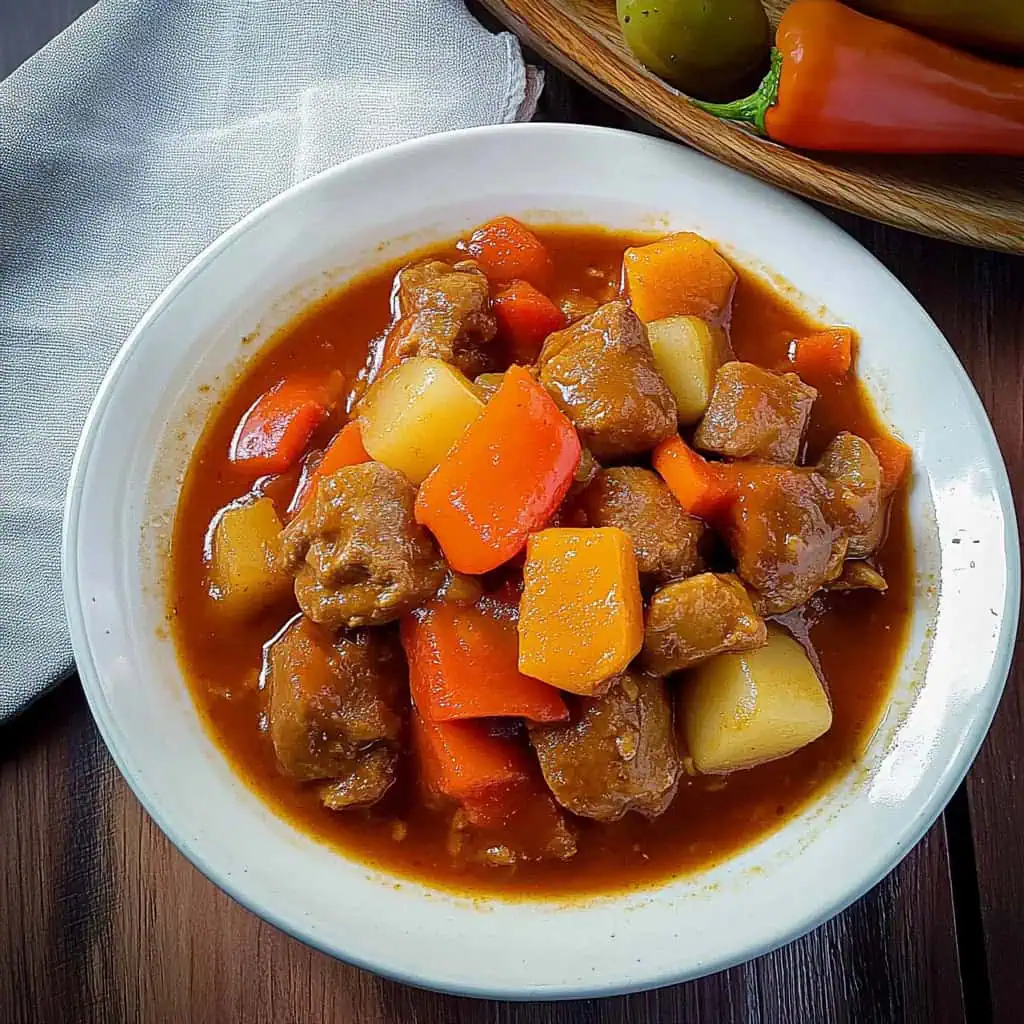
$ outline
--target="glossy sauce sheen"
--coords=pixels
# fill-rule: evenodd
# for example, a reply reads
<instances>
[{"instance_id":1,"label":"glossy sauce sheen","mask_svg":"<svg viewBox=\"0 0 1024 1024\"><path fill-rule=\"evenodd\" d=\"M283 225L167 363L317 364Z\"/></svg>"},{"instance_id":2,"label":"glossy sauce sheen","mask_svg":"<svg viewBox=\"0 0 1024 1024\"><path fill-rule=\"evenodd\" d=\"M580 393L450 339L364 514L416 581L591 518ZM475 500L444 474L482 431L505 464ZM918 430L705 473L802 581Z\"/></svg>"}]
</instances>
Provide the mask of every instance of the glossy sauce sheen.
<instances>
[{"instance_id":1,"label":"glossy sauce sheen","mask_svg":"<svg viewBox=\"0 0 1024 1024\"><path fill-rule=\"evenodd\" d=\"M217 510L250 490L251 479L233 469L226 456L235 426L255 398L281 378L305 372L321 376L339 368L350 382L374 358L387 323L394 264L367 275L309 310L275 337L218 407L200 441L187 474L175 524L170 581L170 622L192 696L213 736L244 781L296 827L384 870L458 890L527 895L557 895L621 890L707 867L772 831L843 774L857 770L860 754L884 711L906 636L911 599L912 563L905 486L893 497L887 538L873 560L890 584L886 595L863 591L820 595L782 620L819 666L833 703L834 724L823 738L785 759L725 777L685 776L669 810L652 822L632 813L613 825L578 819L579 853L568 862L521 863L508 869L453 862L446 849L449 817L424 808L407 770L382 802L369 811L331 812L321 806L313 789L279 774L269 739L262 728L262 694L258 689L263 647L297 611L291 604L241 625L226 620L209 596L204 554L206 529ZM731 339L738 358L773 367L783 361L790 340L817 327L760 280L741 272L732 313ZM537 231L552 252L559 277L552 295L575 287L603 302L617 283L623 249L650 238L574 228ZM870 439L885 432L857 380L820 387L806 446L811 460L843 428ZM299 474L296 470L263 488L283 509L289 501ZM326 443L346 418L343 413L322 427L314 441ZM403 840L394 839L396 820L408 827Z\"/></svg>"}]
</instances>

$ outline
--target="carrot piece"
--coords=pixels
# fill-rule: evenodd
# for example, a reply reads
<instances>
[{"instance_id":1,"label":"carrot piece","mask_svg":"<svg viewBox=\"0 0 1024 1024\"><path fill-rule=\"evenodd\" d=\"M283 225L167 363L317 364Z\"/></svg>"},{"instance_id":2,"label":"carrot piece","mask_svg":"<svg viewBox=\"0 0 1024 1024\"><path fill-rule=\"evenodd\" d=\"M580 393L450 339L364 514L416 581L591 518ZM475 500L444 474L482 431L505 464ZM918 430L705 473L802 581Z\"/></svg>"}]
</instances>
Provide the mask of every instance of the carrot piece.
<instances>
[{"instance_id":1,"label":"carrot piece","mask_svg":"<svg viewBox=\"0 0 1024 1024\"><path fill-rule=\"evenodd\" d=\"M626 290L634 311L643 322L648 323L673 315L694 315L709 321L722 320L729 309L737 278L733 268L707 240L694 233L685 232L668 236L650 244L626 249L623 259Z\"/></svg>"},{"instance_id":2,"label":"carrot piece","mask_svg":"<svg viewBox=\"0 0 1024 1024\"><path fill-rule=\"evenodd\" d=\"M652 452L652 464L685 511L700 518L713 519L725 510L734 497L736 482L730 466L718 463L711 463L695 452L679 436L673 436L660 443Z\"/></svg>"},{"instance_id":3,"label":"carrot piece","mask_svg":"<svg viewBox=\"0 0 1024 1024\"><path fill-rule=\"evenodd\" d=\"M321 479L346 466L360 464L371 460L363 445L358 421L352 420L337 433L317 463L305 468L294 495L288 507L288 513L293 514L301 509Z\"/></svg>"},{"instance_id":4,"label":"carrot piece","mask_svg":"<svg viewBox=\"0 0 1024 1024\"><path fill-rule=\"evenodd\" d=\"M546 529L529 537L519 624L519 671L557 687L589 696L600 691L602 682L624 670L641 649L643 638L643 610L638 571L631 537L616 526L584 529Z\"/></svg>"},{"instance_id":5,"label":"carrot piece","mask_svg":"<svg viewBox=\"0 0 1024 1024\"><path fill-rule=\"evenodd\" d=\"M401 638L409 665L409 684L413 699L422 716L432 721L449 721L468 718L521 717L542 723L567 719L568 709L556 689L518 672L518 643L514 610L486 600L470 606L435 600L401 621Z\"/></svg>"},{"instance_id":6,"label":"carrot piece","mask_svg":"<svg viewBox=\"0 0 1024 1024\"><path fill-rule=\"evenodd\" d=\"M546 523L567 493L581 457L581 443L572 425L544 389L525 368L514 365L507 370L498 391L449 452L420 486L415 507L416 521L432 530L452 568L461 573L480 574L498 567L522 549L529 533Z\"/></svg>"},{"instance_id":7,"label":"carrot piece","mask_svg":"<svg viewBox=\"0 0 1024 1024\"><path fill-rule=\"evenodd\" d=\"M328 414L329 399L323 386L303 379L279 382L258 398L246 412L235 431L229 451L229 461L257 474L284 472L299 460L312 434Z\"/></svg>"},{"instance_id":8,"label":"carrot piece","mask_svg":"<svg viewBox=\"0 0 1024 1024\"><path fill-rule=\"evenodd\" d=\"M461 804L468 820L476 829L494 830L494 841L507 844L512 841L517 851L530 859L542 859L550 855L551 848L555 843L564 844L567 833L564 817L554 802L550 791L537 772L533 772L528 780L503 789L498 789L481 799L469 798Z\"/></svg>"},{"instance_id":9,"label":"carrot piece","mask_svg":"<svg viewBox=\"0 0 1024 1024\"><path fill-rule=\"evenodd\" d=\"M428 792L435 796L447 797L461 803L468 800L482 805L512 787L525 783L530 777L530 765L524 749L512 739L492 734L485 723L476 721L431 722L414 707L411 713L411 727L413 747L418 761L422 782Z\"/></svg>"},{"instance_id":10,"label":"carrot piece","mask_svg":"<svg viewBox=\"0 0 1024 1024\"><path fill-rule=\"evenodd\" d=\"M506 342L513 357L517 362L530 363L536 359L547 335L566 326L565 315L550 299L527 281L517 279L493 299L493 309L498 327L499 336Z\"/></svg>"},{"instance_id":11,"label":"carrot piece","mask_svg":"<svg viewBox=\"0 0 1024 1024\"><path fill-rule=\"evenodd\" d=\"M788 350L788 360L791 367L799 376L811 381L827 378L841 378L851 370L853 354L853 331L847 327L837 326L791 341Z\"/></svg>"},{"instance_id":12,"label":"carrot piece","mask_svg":"<svg viewBox=\"0 0 1024 1024\"><path fill-rule=\"evenodd\" d=\"M474 232L466 246L467 252L476 259L484 273L492 281L499 284L519 279L523 279L542 289L553 274L553 265L547 249L534 233L514 218L503 216L495 219L483 225Z\"/></svg>"},{"instance_id":13,"label":"carrot piece","mask_svg":"<svg viewBox=\"0 0 1024 1024\"><path fill-rule=\"evenodd\" d=\"M911 448L903 441L891 435L872 438L869 443L879 461L882 476L881 487L884 494L891 494L900 486L908 471L912 454Z\"/></svg>"}]
</instances>

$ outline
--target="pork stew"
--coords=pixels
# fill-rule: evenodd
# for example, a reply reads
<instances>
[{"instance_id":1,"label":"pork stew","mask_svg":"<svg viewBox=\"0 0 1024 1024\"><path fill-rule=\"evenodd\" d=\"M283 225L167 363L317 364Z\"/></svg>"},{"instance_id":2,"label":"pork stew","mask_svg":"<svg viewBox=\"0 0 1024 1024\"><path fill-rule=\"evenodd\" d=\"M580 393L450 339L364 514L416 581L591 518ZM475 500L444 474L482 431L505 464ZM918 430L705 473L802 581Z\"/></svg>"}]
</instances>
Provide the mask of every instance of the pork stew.
<instances>
[{"instance_id":1,"label":"pork stew","mask_svg":"<svg viewBox=\"0 0 1024 1024\"><path fill-rule=\"evenodd\" d=\"M214 737L247 783L297 826L389 871L457 889L528 894L612 891L705 867L772 830L855 764L885 705L909 619L911 555L905 503L910 451L879 423L855 373L856 339L847 327L822 328L693 233L655 239L580 228L533 229L501 217L462 239L366 275L297 318L254 360L213 414L191 460L179 504L171 555L169 616L185 677Z\"/></svg>"}]
</instances>

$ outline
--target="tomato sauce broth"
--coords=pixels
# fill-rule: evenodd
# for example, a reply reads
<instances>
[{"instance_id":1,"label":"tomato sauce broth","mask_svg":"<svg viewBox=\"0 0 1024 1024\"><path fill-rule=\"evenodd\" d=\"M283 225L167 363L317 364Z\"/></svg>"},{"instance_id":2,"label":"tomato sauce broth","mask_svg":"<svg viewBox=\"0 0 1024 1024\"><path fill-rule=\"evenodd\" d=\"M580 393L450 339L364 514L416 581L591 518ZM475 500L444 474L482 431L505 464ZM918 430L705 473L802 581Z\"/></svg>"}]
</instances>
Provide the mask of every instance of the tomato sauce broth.
<instances>
[{"instance_id":1,"label":"tomato sauce broth","mask_svg":"<svg viewBox=\"0 0 1024 1024\"><path fill-rule=\"evenodd\" d=\"M233 468L227 457L234 426L256 398L280 379L306 373L317 378L341 369L357 395L368 370L374 366L389 319L393 275L408 258L362 277L318 303L280 331L239 378L212 415L187 471L175 523L170 572L169 616L183 671L196 705L212 737L247 784L297 828L385 871L458 890L506 895L562 896L623 890L702 869L729 856L771 832L859 764L866 743L883 714L906 639L912 595L912 553L905 487L892 500L886 540L872 560L890 584L885 596L866 591L821 593L782 621L819 665L833 704L834 722L827 735L785 759L723 777L685 775L670 809L652 822L632 813L613 825L579 819L579 853L569 862L520 863L510 869L454 862L447 851L448 816L424 806L407 770L381 803L367 811L332 812L321 805L314 789L280 774L266 730L260 676L264 646L297 611L291 603L240 624L226 620L209 594L204 548L207 529L217 510L251 490L251 479ZM736 356L772 368L782 365L790 339L819 327L760 278L741 271L729 326ZM574 288L603 302L617 289L623 249L649 237L578 228L538 230L554 257L559 292ZM886 433L860 383L852 374L845 382L820 387L806 446L812 459L840 428L868 438ZM299 477L297 470L259 485L282 508L287 505ZM326 443L345 420L343 411L320 428L316 441ZM459 258L452 245L429 250L437 258Z\"/></svg>"}]
</instances>

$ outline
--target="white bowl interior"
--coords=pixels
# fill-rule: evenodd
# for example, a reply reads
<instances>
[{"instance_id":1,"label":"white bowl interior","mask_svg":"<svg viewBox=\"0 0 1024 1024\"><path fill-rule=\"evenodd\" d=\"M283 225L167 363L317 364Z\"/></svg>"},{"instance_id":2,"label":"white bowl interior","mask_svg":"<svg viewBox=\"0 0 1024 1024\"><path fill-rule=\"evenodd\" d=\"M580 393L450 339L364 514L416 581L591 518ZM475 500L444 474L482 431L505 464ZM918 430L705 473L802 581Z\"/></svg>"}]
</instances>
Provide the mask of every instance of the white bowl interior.
<instances>
[{"instance_id":1,"label":"white bowl interior","mask_svg":"<svg viewBox=\"0 0 1024 1024\"><path fill-rule=\"evenodd\" d=\"M976 394L939 332L902 286L849 237L804 204L675 145L627 134L565 126L536 125L477 130L410 143L327 172L260 209L196 260L153 307L117 360L90 416L69 489L64 564L67 607L79 668L95 717L121 769L157 823L203 872L258 914L335 955L418 984L475 994L541 997L595 994L654 986L719 969L793 938L858 897L902 857L940 811L977 751L1003 686L1015 628L1019 577L1016 530L1005 472ZM164 621L163 566L181 477L210 407L257 344L312 298L392 256L450 237L499 212L625 228L663 227L700 230L747 264L769 268L861 335L859 370L886 419L914 447L916 462L911 504L917 563L917 607L889 713L870 744L863 767L774 835L717 868L638 893L560 903L468 899L382 874L300 834L276 816L238 779L204 731L181 677Z\"/></svg>"}]
</instances>

